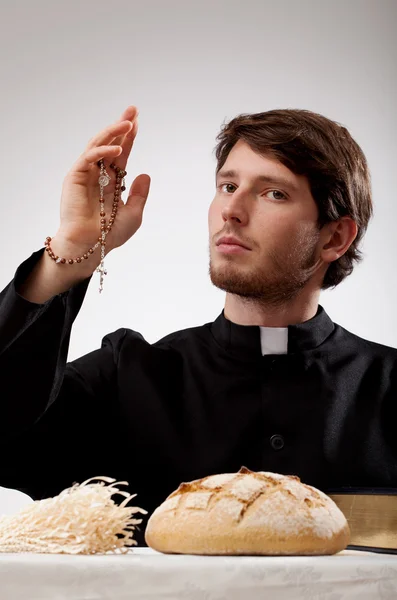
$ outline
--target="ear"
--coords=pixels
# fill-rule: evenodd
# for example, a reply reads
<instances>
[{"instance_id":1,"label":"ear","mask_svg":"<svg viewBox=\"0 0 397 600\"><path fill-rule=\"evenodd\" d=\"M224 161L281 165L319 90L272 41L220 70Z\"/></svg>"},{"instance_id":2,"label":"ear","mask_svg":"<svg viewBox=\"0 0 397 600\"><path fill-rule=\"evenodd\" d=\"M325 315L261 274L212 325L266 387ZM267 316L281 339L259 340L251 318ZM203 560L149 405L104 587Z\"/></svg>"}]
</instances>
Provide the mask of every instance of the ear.
<instances>
[{"instance_id":1,"label":"ear","mask_svg":"<svg viewBox=\"0 0 397 600\"><path fill-rule=\"evenodd\" d=\"M330 263L340 258L349 248L355 239L357 235L358 228L356 223L351 217L343 217L335 221L334 221L323 226L321 233L323 240L320 249L320 256L325 263Z\"/></svg>"}]
</instances>

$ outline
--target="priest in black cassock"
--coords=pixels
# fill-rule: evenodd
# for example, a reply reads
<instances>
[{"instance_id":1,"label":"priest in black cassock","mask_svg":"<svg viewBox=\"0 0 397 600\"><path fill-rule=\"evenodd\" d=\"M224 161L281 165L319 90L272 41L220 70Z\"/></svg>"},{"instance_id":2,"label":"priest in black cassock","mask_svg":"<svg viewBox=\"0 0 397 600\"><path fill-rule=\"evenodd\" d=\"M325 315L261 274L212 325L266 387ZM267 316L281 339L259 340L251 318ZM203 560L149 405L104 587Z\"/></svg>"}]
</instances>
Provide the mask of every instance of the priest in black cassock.
<instances>
[{"instance_id":1,"label":"priest in black cassock","mask_svg":"<svg viewBox=\"0 0 397 600\"><path fill-rule=\"evenodd\" d=\"M100 257L94 243L98 235L98 162L101 158L112 179L104 197L101 231L106 231L107 252L127 241L139 229L151 179L144 173L135 179L124 203L112 176L114 168L125 169L137 130L137 110L128 106L121 119L95 136L67 174L63 188L60 226L49 247L36 251L18 267L14 278L0 294L0 348L2 384L0 416L2 462L0 485L20 489L36 499L58 494L62 489L93 476L104 475L128 481L139 505L151 513L180 483L213 474L236 471L243 465L252 470L295 475L326 492L351 487L397 487L397 350L362 339L333 322L319 304L320 290L335 287L349 275L360 258L359 246L372 214L370 176L364 154L345 128L323 116L309 111L288 109L238 116L222 127L217 139L216 193L209 209L210 278L213 284L226 292L224 311L211 323L173 333L151 345L139 332L139 314L135 318L138 330L120 329L105 336L99 349L67 364L70 331ZM143 544L143 527L138 541Z\"/></svg>"}]
</instances>

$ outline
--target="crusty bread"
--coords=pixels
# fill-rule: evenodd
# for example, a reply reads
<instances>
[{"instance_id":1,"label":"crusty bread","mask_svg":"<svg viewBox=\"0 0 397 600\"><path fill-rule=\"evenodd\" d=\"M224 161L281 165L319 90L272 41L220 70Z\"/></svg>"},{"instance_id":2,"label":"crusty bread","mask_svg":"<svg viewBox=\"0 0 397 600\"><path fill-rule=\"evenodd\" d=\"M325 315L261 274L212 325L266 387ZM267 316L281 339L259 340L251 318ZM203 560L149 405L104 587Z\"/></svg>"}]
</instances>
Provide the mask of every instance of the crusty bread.
<instances>
[{"instance_id":1,"label":"crusty bread","mask_svg":"<svg viewBox=\"0 0 397 600\"><path fill-rule=\"evenodd\" d=\"M253 472L242 466L239 472L215 475L180 485L153 513L148 522L145 535L146 543L155 550L165 553L216 555L320 555L333 554L344 549L349 544L350 532L346 518L330 497L311 486L303 484L298 477L266 472Z\"/></svg>"}]
</instances>

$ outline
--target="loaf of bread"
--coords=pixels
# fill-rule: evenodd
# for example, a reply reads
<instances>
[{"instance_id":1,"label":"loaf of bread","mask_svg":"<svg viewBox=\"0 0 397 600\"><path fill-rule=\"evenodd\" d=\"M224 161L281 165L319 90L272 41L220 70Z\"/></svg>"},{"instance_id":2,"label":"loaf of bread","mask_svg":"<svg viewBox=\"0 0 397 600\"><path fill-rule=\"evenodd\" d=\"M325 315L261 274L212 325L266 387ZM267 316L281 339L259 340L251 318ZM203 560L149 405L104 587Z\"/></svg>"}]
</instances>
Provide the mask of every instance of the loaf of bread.
<instances>
[{"instance_id":1,"label":"loaf of bread","mask_svg":"<svg viewBox=\"0 0 397 600\"><path fill-rule=\"evenodd\" d=\"M350 532L346 518L331 498L316 488L302 483L298 477L266 472L253 472L243 466L238 473L229 473L210 476L187 483L182 483L152 514L148 522L145 535L146 543L155 550L165 553L212 555L324 555L333 554L345 549L349 542Z\"/></svg>"}]
</instances>

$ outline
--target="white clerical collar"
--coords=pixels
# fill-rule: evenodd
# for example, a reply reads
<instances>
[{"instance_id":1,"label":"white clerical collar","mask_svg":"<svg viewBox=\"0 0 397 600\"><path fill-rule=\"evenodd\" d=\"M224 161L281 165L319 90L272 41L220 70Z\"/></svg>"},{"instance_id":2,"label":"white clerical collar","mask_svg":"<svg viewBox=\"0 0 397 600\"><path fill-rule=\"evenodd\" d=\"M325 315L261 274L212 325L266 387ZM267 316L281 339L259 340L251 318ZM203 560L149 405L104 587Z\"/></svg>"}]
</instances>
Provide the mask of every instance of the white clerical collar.
<instances>
[{"instance_id":1,"label":"white clerical collar","mask_svg":"<svg viewBox=\"0 0 397 600\"><path fill-rule=\"evenodd\" d=\"M260 327L260 331L261 345L262 355L271 354L286 354L288 349L288 327L284 328L268 327Z\"/></svg>"}]
</instances>

